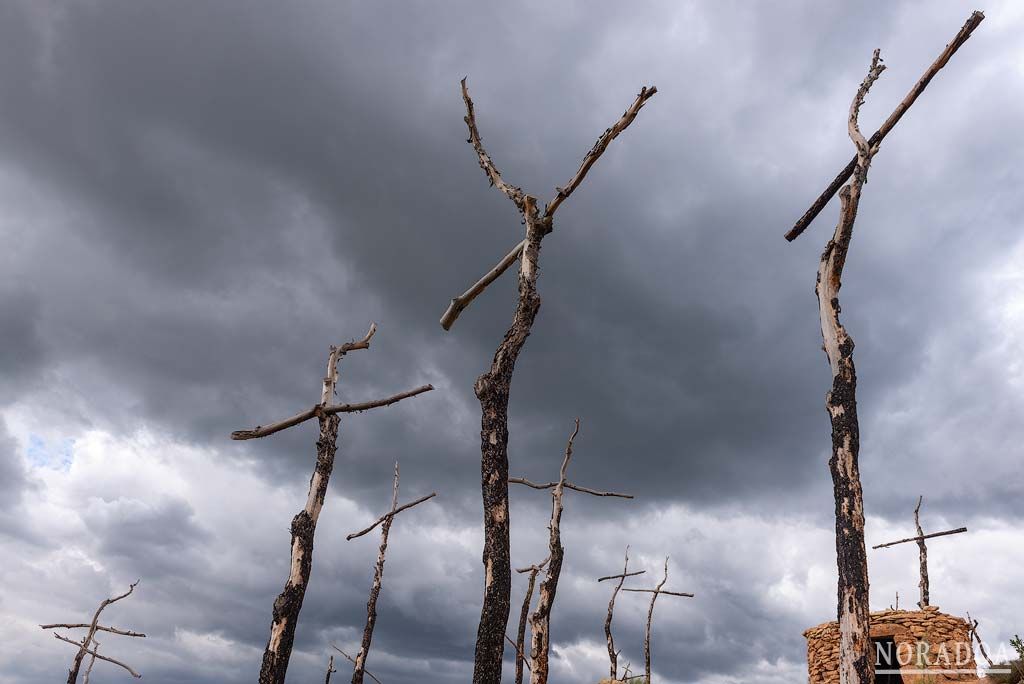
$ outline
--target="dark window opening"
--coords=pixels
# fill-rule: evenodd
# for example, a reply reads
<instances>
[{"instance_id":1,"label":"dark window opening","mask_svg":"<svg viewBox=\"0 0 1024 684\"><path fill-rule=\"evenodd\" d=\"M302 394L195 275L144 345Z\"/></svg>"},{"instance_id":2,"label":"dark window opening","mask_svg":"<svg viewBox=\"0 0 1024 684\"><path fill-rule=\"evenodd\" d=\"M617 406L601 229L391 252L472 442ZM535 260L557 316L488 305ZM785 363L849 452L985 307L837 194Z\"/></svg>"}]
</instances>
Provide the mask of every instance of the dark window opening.
<instances>
[{"instance_id":1,"label":"dark window opening","mask_svg":"<svg viewBox=\"0 0 1024 684\"><path fill-rule=\"evenodd\" d=\"M903 684L903 680L899 672L899 663L897 653L897 645L892 637L880 637L871 640L875 646L875 684Z\"/></svg>"}]
</instances>

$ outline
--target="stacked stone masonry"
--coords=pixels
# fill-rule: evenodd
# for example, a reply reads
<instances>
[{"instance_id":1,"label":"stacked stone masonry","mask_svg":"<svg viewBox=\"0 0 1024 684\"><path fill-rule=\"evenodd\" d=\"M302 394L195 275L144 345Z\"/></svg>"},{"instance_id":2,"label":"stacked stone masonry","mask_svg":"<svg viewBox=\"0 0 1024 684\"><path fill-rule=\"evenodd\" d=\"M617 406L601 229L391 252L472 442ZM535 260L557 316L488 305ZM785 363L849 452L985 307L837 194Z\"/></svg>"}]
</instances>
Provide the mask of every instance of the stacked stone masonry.
<instances>
[{"instance_id":1,"label":"stacked stone masonry","mask_svg":"<svg viewBox=\"0 0 1024 684\"><path fill-rule=\"evenodd\" d=\"M921 611L890 610L872 613L870 619L870 631L872 639L890 637L895 641L895 656L905 684L919 684L957 681L962 682L978 681L969 625L966 620L941 613L937 607L929 606ZM839 684L839 635L837 622L829 622L810 629L803 633L808 643L808 664L809 684ZM911 670L929 670L927 674L911 674ZM949 673L944 671L962 669L966 673Z\"/></svg>"}]
</instances>

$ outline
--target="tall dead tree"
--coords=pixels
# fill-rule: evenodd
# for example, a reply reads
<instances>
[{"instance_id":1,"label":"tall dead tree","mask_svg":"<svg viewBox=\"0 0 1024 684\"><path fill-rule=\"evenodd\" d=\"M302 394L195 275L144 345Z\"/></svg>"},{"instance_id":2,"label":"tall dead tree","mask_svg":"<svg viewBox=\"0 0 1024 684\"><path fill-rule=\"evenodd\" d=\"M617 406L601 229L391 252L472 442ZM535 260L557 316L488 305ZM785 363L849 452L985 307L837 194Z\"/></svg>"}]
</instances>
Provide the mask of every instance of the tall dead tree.
<instances>
[{"instance_id":1,"label":"tall dead tree","mask_svg":"<svg viewBox=\"0 0 1024 684\"><path fill-rule=\"evenodd\" d=\"M650 640L653 615L656 599L661 595L666 595L689 598L693 598L695 594L664 590L663 586L667 583L669 558L665 557L663 578L654 589L640 589L626 588L622 591L640 593L651 593L652 595L649 605L645 629L644 648L645 671L644 680L645 684L651 684L651 655Z\"/></svg>"},{"instance_id":2,"label":"tall dead tree","mask_svg":"<svg viewBox=\"0 0 1024 684\"><path fill-rule=\"evenodd\" d=\"M864 536L863 496L859 473L859 429L856 410L856 377L852 354L854 343L839 320L838 292L862 190L871 161L883 140L939 71L985 18L981 12L974 12L955 37L899 104L882 126L869 140L864 138L858 126L859 109L870 87L884 69L876 49L869 73L858 90L850 107L847 129L857 151L855 157L785 236L791 241L800 235L840 187L840 215L833 238L828 243L820 261L816 290L824 348L832 371L833 384L825 404L832 424L832 456L830 464L835 490L837 563L839 576L837 613L840 627L840 651L839 668L841 684L869 684L874 681L869 632L868 577Z\"/></svg>"},{"instance_id":3,"label":"tall dead tree","mask_svg":"<svg viewBox=\"0 0 1024 684\"><path fill-rule=\"evenodd\" d=\"M516 649L515 668L515 684L522 684L523 678L523 667L525 663L525 635L537 576L550 560L550 555L545 560L538 564L515 570L517 573L524 574L529 573L527 588L522 605L517 632L517 638L513 645Z\"/></svg>"},{"instance_id":4,"label":"tall dead tree","mask_svg":"<svg viewBox=\"0 0 1024 684\"><path fill-rule=\"evenodd\" d=\"M398 503L399 483L399 465L396 461L394 471L393 496L390 511L382 516L370 526L356 533L349 535L345 538L349 541L371 532L377 525L381 525L381 540L372 583L367 604L367 617L360 649L355 659L352 684L363 684L365 665L371 643L377 615L376 607L382 585L382 579L390 529L396 515L436 496L434 492L399 507Z\"/></svg>"},{"instance_id":5,"label":"tall dead tree","mask_svg":"<svg viewBox=\"0 0 1024 684\"><path fill-rule=\"evenodd\" d=\"M629 546L627 545L625 553L623 572L615 575L598 578L598 582L613 579L619 579L609 601L607 616L604 625L606 640L610 663L610 680L616 680L618 671L617 662L618 651L615 650L613 635L611 630L614 608L617 596L622 589L626 578L640 575L647 572L643 570L632 572L628 572L629 554Z\"/></svg>"},{"instance_id":6,"label":"tall dead tree","mask_svg":"<svg viewBox=\"0 0 1024 684\"><path fill-rule=\"evenodd\" d=\"M922 610L930 605L930 593L928 569L928 553L925 539L953 535L968 532L966 527L925 535L920 522L920 510L923 500L923 494L919 499L914 510L914 517L917 536L877 545L871 548L876 549L886 548L913 541L917 543L919 550L919 569L920 577L919 581L920 597L918 605Z\"/></svg>"},{"instance_id":7,"label":"tall dead tree","mask_svg":"<svg viewBox=\"0 0 1024 684\"><path fill-rule=\"evenodd\" d=\"M85 636L79 641L54 633L53 636L58 640L79 647L68 673L67 684L76 684L82 664L86 656L90 656L90 660L84 679L87 684L94 664L97 659L112 663L124 669L135 678L142 678L140 674L123 662L98 653L100 643L95 639L98 631L123 636L138 638L146 638L145 634L129 630L124 630L99 624L100 615L107 607L131 595L140 581L136 581L130 585L128 590L122 594L103 600L98 607L90 623L57 623L40 625L42 630L61 629L87 629Z\"/></svg>"},{"instance_id":8,"label":"tall dead tree","mask_svg":"<svg viewBox=\"0 0 1024 684\"><path fill-rule=\"evenodd\" d=\"M520 263L517 303L512 323L496 351L490 368L477 379L474 389L481 406L481 480L484 520L484 546L482 556L485 574L484 594L475 651L473 680L475 684L500 684L503 653L510 607L511 573L509 541L508 480L508 408L511 382L516 361L530 333L541 303L537 288L541 242L553 229L553 219L557 210L582 182L588 172L615 138L631 124L643 106L658 91L653 87L644 87L620 119L602 134L565 187L557 188L554 198L541 210L537 198L506 182L483 146L465 79L462 80L462 94L467 113L464 119L480 165L489 181L515 204L525 224L525 238L495 266L462 295L453 299L441 319L442 328L449 330L462 311L485 289L518 259Z\"/></svg>"},{"instance_id":9,"label":"tall dead tree","mask_svg":"<svg viewBox=\"0 0 1024 684\"><path fill-rule=\"evenodd\" d=\"M550 489L552 493L552 510L549 523L549 554L544 579L540 584L537 608L530 617L531 629L531 684L546 684L549 675L550 621L564 556L560 533L564 491L570 489L597 496L633 499L632 495L599 491L574 485L567 481L567 471L573 452L574 441L579 432L580 420L576 418L573 432L569 437L560 469L558 481L542 484L534 483L522 478L509 478L509 482L523 485L536 489Z\"/></svg>"},{"instance_id":10,"label":"tall dead tree","mask_svg":"<svg viewBox=\"0 0 1024 684\"><path fill-rule=\"evenodd\" d=\"M338 365L348 352L369 348L371 340L376 331L376 325L372 323L367 333L361 340L330 347L326 373L323 379L319 403L297 415L273 424L231 433L232 440L245 440L265 437L305 422L315 417L319 423L316 463L311 477L305 506L293 519L291 524L290 565L289 575L283 591L274 601L270 634L263 657L258 684L283 684L292 650L297 622L311 573L314 535L334 464L340 414L358 412L386 406L433 389L432 385L425 385L387 398L355 404L329 404L335 395L339 374Z\"/></svg>"}]
</instances>

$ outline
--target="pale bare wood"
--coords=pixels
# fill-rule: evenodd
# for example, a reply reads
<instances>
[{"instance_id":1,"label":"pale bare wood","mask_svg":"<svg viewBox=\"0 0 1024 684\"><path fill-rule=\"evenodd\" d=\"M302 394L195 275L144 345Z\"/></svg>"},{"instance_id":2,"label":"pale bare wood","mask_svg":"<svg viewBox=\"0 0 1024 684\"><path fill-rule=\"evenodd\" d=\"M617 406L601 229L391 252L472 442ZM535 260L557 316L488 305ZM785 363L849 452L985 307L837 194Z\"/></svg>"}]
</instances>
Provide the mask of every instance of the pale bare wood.
<instances>
[{"instance_id":1,"label":"pale bare wood","mask_svg":"<svg viewBox=\"0 0 1024 684\"><path fill-rule=\"evenodd\" d=\"M860 131L858 121L859 111L871 87L885 69L878 50L874 50L868 73L857 90L850 106L848 118L848 132L857 152L857 167L840 193L841 209L834 236L827 244L820 260L816 288L823 345L832 373L832 387L826 397L826 407L832 427L832 454L829 464L834 486L837 564L838 570L837 597L837 616L839 627L839 684L871 684L873 677L869 623L868 571L864 537L863 493L859 471L859 430L856 399L856 373L853 357L854 343L839 319L840 308L838 296L862 189L877 145L866 140Z\"/></svg>"},{"instance_id":2,"label":"pale bare wood","mask_svg":"<svg viewBox=\"0 0 1024 684\"><path fill-rule=\"evenodd\" d=\"M539 564L515 570L519 574L529 573L528 586L524 597L517 630L517 639L513 644L516 649L515 674L515 684L522 684L523 676L523 666L526 665L527 670L532 670L531 666L526 662L526 657L524 652L527 623L537 575L551 559L550 555Z\"/></svg>"},{"instance_id":3,"label":"pale bare wood","mask_svg":"<svg viewBox=\"0 0 1024 684\"><path fill-rule=\"evenodd\" d=\"M526 244L525 239L519 243L489 271L463 294L451 300L449 306L440 319L441 325L445 331L449 330L464 309L481 293L519 259Z\"/></svg>"},{"instance_id":4,"label":"pale bare wood","mask_svg":"<svg viewBox=\"0 0 1024 684\"><path fill-rule=\"evenodd\" d=\"M463 78L461 82L462 95L467 113L464 119L470 134L468 141L473 147L477 155L479 163L492 185L498 189L510 199L522 210L526 197L520 188L506 183L483 146L475 118L475 111L473 102L468 93L467 78Z\"/></svg>"},{"instance_id":5,"label":"pale bare wood","mask_svg":"<svg viewBox=\"0 0 1024 684\"><path fill-rule=\"evenodd\" d=\"M115 659L98 653L93 649L88 649L85 645L85 640L79 642L60 635L56 633L52 633L54 637L59 640L79 647L83 654L83 659L85 654L91 655L93 658L105 661L120 666L128 672L135 678L141 678L142 675L137 672L125 663ZM77 672L74 674L77 676Z\"/></svg>"},{"instance_id":6,"label":"pale bare wood","mask_svg":"<svg viewBox=\"0 0 1024 684\"><path fill-rule=\"evenodd\" d=\"M869 140L870 147L877 148L885 137L895 126L910 107L923 92L935 75L945 66L956 51L964 44L984 18L984 13L975 11L939 56L928 68L879 129ZM858 164L856 155L835 178L785 236L788 241L794 240L805 230L845 182L851 177Z\"/></svg>"},{"instance_id":7,"label":"pale bare wood","mask_svg":"<svg viewBox=\"0 0 1024 684\"><path fill-rule=\"evenodd\" d=\"M335 644L331 643L331 647L338 651L342 655L351 663L354 665L356 661L350 656L342 650ZM379 679L370 672L364 669L364 674L369 677L378 684L382 684Z\"/></svg>"},{"instance_id":8,"label":"pale bare wood","mask_svg":"<svg viewBox=\"0 0 1024 684\"><path fill-rule=\"evenodd\" d=\"M566 489L601 497L612 497L628 499L634 499L634 495L611 492L605 492L577 485L566 481L562 486ZM538 483L534 483L524 478L511 477L507 480L511 484L520 484L534 489L543 490L552 489L558 486L559 482Z\"/></svg>"},{"instance_id":9,"label":"pale bare wood","mask_svg":"<svg viewBox=\"0 0 1024 684\"><path fill-rule=\"evenodd\" d=\"M600 582L611 579L626 578L641 575L646 573L645 569L640 571L628 572L615 575L601 577L596 580Z\"/></svg>"},{"instance_id":10,"label":"pale bare wood","mask_svg":"<svg viewBox=\"0 0 1024 684\"><path fill-rule=\"evenodd\" d=\"M646 573L642 571L628 572L629 552L629 546L627 545L624 557L624 565L622 574L598 578L597 582L618 578L618 582L609 601L607 614L604 626L607 646L610 662L610 679L617 680L617 660L619 652L615 650L613 634L611 629L615 602L618 594L622 588L626 578Z\"/></svg>"},{"instance_id":11,"label":"pale bare wood","mask_svg":"<svg viewBox=\"0 0 1024 684\"><path fill-rule=\"evenodd\" d=\"M332 674L338 672L334 667L334 657L332 654L329 658L328 666L326 672L325 680L325 684L330 684Z\"/></svg>"},{"instance_id":12,"label":"pale bare wood","mask_svg":"<svg viewBox=\"0 0 1024 684\"><path fill-rule=\"evenodd\" d=\"M919 606L922 610L929 605L930 600L929 581L927 563L927 548L924 536L924 532L920 522L920 510L923 500L923 495L920 495L914 511L914 516L916 532L918 537L917 543L919 548L919 585L920 595Z\"/></svg>"},{"instance_id":13,"label":"pale bare wood","mask_svg":"<svg viewBox=\"0 0 1024 684\"><path fill-rule=\"evenodd\" d=\"M938 537L946 536L968 532L968 527L962 527L960 528L912 537L873 546L872 549L877 549L886 548L900 544Z\"/></svg>"},{"instance_id":14,"label":"pale bare wood","mask_svg":"<svg viewBox=\"0 0 1024 684\"><path fill-rule=\"evenodd\" d=\"M669 595L681 597L694 598L695 596L693 593L677 592L667 590L643 589L623 588L622 591L640 593L656 593L665 595Z\"/></svg>"},{"instance_id":15,"label":"pale bare wood","mask_svg":"<svg viewBox=\"0 0 1024 684\"><path fill-rule=\"evenodd\" d=\"M231 439L238 441L265 437L302 423L315 417L329 416L342 413L352 413L361 412L380 407L386 407L403 400L435 389L430 383L413 389L384 398L360 403L349 403L337 405L317 405L290 418L267 426L258 426L250 430L239 430L231 433Z\"/></svg>"},{"instance_id":16,"label":"pale bare wood","mask_svg":"<svg viewBox=\"0 0 1024 684\"><path fill-rule=\"evenodd\" d=\"M116 628L97 625L95 631L101 631L129 637L138 637L145 638L146 634L127 630L123 630ZM93 626L88 623L54 623L54 624L39 625L43 630L62 628L64 629L89 628Z\"/></svg>"},{"instance_id":17,"label":"pale bare wood","mask_svg":"<svg viewBox=\"0 0 1024 684\"><path fill-rule=\"evenodd\" d=\"M98 652L101 645L95 638L93 641L93 653L91 654L89 664L85 672L83 679L84 684L89 684L92 671L98 656Z\"/></svg>"},{"instance_id":18,"label":"pale bare wood","mask_svg":"<svg viewBox=\"0 0 1024 684\"><path fill-rule=\"evenodd\" d=\"M410 502L402 505L378 518L375 522L368 527L358 532L347 535L346 540L350 541L368 533L385 521L408 509L433 498L437 496L436 491Z\"/></svg>"},{"instance_id":19,"label":"pale bare wood","mask_svg":"<svg viewBox=\"0 0 1024 684\"><path fill-rule=\"evenodd\" d=\"M970 639L974 640L977 642L980 652L988 664L990 669L996 667L989 656L979 635L977 629L979 622L971 617L968 611L967 616L967 620L970 625Z\"/></svg>"},{"instance_id":20,"label":"pale bare wood","mask_svg":"<svg viewBox=\"0 0 1024 684\"><path fill-rule=\"evenodd\" d=\"M658 597L662 592L663 586L667 583L668 575L668 566L669 558L665 558L663 578L653 591L648 611L645 630L644 647L645 673L645 684L651 684L651 655L650 642L651 628L655 603Z\"/></svg>"}]
</instances>

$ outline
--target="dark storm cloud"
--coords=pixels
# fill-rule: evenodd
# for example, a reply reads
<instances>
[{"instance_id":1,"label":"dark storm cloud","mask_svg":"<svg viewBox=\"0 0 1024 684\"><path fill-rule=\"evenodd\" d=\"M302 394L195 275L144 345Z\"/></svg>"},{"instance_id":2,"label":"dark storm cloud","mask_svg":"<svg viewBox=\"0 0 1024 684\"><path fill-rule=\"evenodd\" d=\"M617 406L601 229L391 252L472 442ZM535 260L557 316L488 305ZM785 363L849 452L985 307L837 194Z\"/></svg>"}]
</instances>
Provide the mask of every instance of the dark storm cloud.
<instances>
[{"instance_id":1,"label":"dark storm cloud","mask_svg":"<svg viewBox=\"0 0 1024 684\"><path fill-rule=\"evenodd\" d=\"M542 312L516 372L512 409L512 470L535 479L552 478L573 416L584 420L574 479L643 495L634 512L680 500L703 510L797 512L829 524L828 427L822 404L829 380L813 300L814 268L836 212L832 206L795 245L780 236L851 154L844 112L876 46L890 65L864 109L865 128L882 119L965 17L959 4L872 7L701 5L637 8L620 4L496 7L337 3L96 3L56 6L25 2L0 6L0 135L5 165L31 193L10 194L22 249L10 272L31 288L0 299L0 384L25 401L38 401L45 353L57 358L89 406L60 414L67 422L130 433L141 426L219 451L222 458L255 455L266 477L305 480L314 434L310 426L254 444L227 443L229 431L289 415L316 400L326 346L381 323L373 348L344 360L342 396L356 401L429 381L440 390L382 412L344 418L336 488L374 510L387 498L389 463L401 458L405 482L442 490L452 520L473 525L479 517L476 403L471 388L512 316L514 278L506 274L445 334L436 323L443 307L519 240L519 219L510 203L488 187L465 140L458 80L467 74L485 143L507 179L546 200L644 83L660 91L562 209L541 257ZM908 507L898 483L916 478L939 517L978 511L1021 517L1020 473L1007 466L1019 435L1016 393L969 331L992 325L968 293L975 277L1018 241L1020 143L1006 139L1021 114L1020 86L986 65L1005 62L1014 31L993 15L882 148L871 171L843 290L844 320L857 343L869 512L902 519ZM416 596L384 597L382 607L395 616L376 639L382 651L464 671L478 605L479 567L452 580L441 573ZM193 551L208 531L183 502L163 501L130 522L87 519L105 554L132 556L168 600L210 569ZM716 614L684 633L706 647L678 655L670 670L725 671L728 638L799 658L799 633L747 604L751 584L732 577ZM225 576L199 591L212 609L200 625L260 647L266 618L256 600L279 590L269 579L246 584ZM307 606L303 648L361 609L365 564L325 564L324 584L346 587ZM567 607L558 628L566 637L585 634L593 617ZM420 667L396 662L381 668L399 682ZM601 502L579 501L587 516L613 516Z\"/></svg>"}]
</instances>

